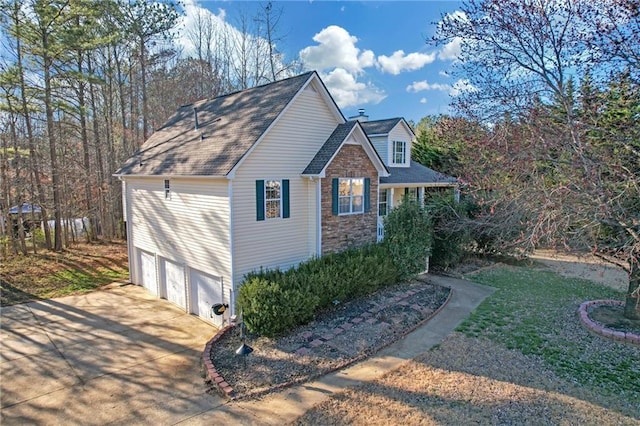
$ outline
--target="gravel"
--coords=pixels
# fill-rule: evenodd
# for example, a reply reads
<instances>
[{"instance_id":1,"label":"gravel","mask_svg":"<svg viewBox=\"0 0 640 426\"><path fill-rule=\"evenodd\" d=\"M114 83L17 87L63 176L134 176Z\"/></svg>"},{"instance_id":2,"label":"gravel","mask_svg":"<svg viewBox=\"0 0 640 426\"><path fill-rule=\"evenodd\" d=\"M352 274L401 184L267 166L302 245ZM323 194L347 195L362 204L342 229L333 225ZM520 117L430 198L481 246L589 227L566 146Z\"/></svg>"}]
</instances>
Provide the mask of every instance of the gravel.
<instances>
[{"instance_id":1,"label":"gravel","mask_svg":"<svg viewBox=\"0 0 640 426\"><path fill-rule=\"evenodd\" d=\"M235 327L221 338L213 347L211 359L217 371L234 390L236 397L256 396L287 385L303 382L337 369L364 358L399 339L429 318L447 299L450 289L431 284L424 279L419 278L414 281L393 286L380 291L373 295L340 304L319 314L315 321L279 338L268 338L245 335L245 342L255 350L245 358L236 355L235 351L242 343L240 327Z\"/></svg>"}]
</instances>

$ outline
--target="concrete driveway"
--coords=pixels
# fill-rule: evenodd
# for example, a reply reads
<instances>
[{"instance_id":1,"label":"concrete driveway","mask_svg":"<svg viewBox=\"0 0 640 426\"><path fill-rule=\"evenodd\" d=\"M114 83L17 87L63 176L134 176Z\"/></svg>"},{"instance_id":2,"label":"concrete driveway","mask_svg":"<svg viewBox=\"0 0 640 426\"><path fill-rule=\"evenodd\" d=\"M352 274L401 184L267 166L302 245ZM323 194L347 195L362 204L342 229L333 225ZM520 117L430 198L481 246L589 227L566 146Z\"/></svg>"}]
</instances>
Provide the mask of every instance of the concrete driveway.
<instances>
[{"instance_id":1,"label":"concrete driveway","mask_svg":"<svg viewBox=\"0 0 640 426\"><path fill-rule=\"evenodd\" d=\"M1 410L0 423L5 424L160 424L174 424L220 405L224 401L218 396L206 394L200 371L200 356L206 342L217 330L195 317L187 314L165 300L158 300L142 288L132 285L112 285L107 289L83 295L66 297L1 308L0 324L0 394Z\"/></svg>"}]
</instances>

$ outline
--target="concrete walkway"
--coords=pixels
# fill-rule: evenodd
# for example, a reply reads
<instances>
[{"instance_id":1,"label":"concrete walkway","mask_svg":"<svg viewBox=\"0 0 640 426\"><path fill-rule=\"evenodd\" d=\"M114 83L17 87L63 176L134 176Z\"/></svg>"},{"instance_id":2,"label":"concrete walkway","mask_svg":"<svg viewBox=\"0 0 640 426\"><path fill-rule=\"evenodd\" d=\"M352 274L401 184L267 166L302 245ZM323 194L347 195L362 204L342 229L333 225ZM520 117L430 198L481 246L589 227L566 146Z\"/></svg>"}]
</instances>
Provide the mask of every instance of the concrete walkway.
<instances>
[{"instance_id":1,"label":"concrete walkway","mask_svg":"<svg viewBox=\"0 0 640 426\"><path fill-rule=\"evenodd\" d=\"M237 424L250 425L279 425L294 420L316 405L347 388L375 380L388 372L397 368L407 361L427 351L435 345L443 341L494 289L463 280L431 275L429 281L436 284L452 288L453 294L448 304L433 318L423 326L370 358L343 370L324 376L318 380L284 390L280 392L271 394L260 400L231 402L195 416L180 423L186 425Z\"/></svg>"}]
</instances>

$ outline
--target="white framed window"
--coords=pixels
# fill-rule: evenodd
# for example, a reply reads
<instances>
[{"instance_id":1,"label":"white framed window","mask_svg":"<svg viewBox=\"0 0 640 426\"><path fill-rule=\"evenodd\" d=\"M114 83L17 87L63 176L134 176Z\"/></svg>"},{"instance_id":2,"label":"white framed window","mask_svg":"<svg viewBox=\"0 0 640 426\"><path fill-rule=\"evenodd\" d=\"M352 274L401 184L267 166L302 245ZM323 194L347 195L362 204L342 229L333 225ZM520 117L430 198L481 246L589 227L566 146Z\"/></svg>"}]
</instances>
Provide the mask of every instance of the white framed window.
<instances>
[{"instance_id":1,"label":"white framed window","mask_svg":"<svg viewBox=\"0 0 640 426\"><path fill-rule=\"evenodd\" d=\"M281 180L265 180L265 216L267 219L280 218L282 215L282 201Z\"/></svg>"},{"instance_id":2,"label":"white framed window","mask_svg":"<svg viewBox=\"0 0 640 426\"><path fill-rule=\"evenodd\" d=\"M378 202L379 209L379 213L378 211L379 216L386 216L388 212L388 190L386 189L382 189L379 193L379 204Z\"/></svg>"},{"instance_id":3,"label":"white framed window","mask_svg":"<svg viewBox=\"0 0 640 426\"><path fill-rule=\"evenodd\" d=\"M170 181L169 179L165 179L164 182L164 191L165 199L170 200L171 198Z\"/></svg>"},{"instance_id":4,"label":"white framed window","mask_svg":"<svg viewBox=\"0 0 640 426\"><path fill-rule=\"evenodd\" d=\"M419 201L419 193L418 188L413 187L415 188L407 188L405 194L409 200L414 201Z\"/></svg>"},{"instance_id":5,"label":"white framed window","mask_svg":"<svg viewBox=\"0 0 640 426\"><path fill-rule=\"evenodd\" d=\"M347 214L360 213L364 212L364 178L339 178L338 201L338 214Z\"/></svg>"},{"instance_id":6,"label":"white framed window","mask_svg":"<svg viewBox=\"0 0 640 426\"><path fill-rule=\"evenodd\" d=\"M407 141L393 141L392 160L392 164L406 164L407 154Z\"/></svg>"}]
</instances>

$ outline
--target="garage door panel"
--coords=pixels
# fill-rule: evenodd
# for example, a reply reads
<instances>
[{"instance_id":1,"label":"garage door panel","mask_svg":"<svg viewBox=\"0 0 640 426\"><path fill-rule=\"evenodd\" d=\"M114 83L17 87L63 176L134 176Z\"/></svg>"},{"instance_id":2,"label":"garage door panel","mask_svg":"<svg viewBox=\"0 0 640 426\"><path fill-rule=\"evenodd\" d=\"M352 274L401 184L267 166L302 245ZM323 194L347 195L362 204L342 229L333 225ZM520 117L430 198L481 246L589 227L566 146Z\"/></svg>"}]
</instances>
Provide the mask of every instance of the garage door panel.
<instances>
[{"instance_id":1,"label":"garage door panel","mask_svg":"<svg viewBox=\"0 0 640 426\"><path fill-rule=\"evenodd\" d=\"M190 274L191 292L191 312L203 319L216 325L222 325L222 316L211 315L211 307L215 304L223 302L222 289L222 279L197 270L191 270Z\"/></svg>"},{"instance_id":2,"label":"garage door panel","mask_svg":"<svg viewBox=\"0 0 640 426\"><path fill-rule=\"evenodd\" d=\"M157 295L158 291L156 267L156 262L155 255L140 249L137 249L139 258L140 276L141 280L140 284L149 290L152 294Z\"/></svg>"},{"instance_id":3,"label":"garage door panel","mask_svg":"<svg viewBox=\"0 0 640 426\"><path fill-rule=\"evenodd\" d=\"M163 260L164 271L162 285L163 283L164 296L171 302L186 310L186 289L184 271L184 267L177 263L164 259Z\"/></svg>"}]
</instances>

